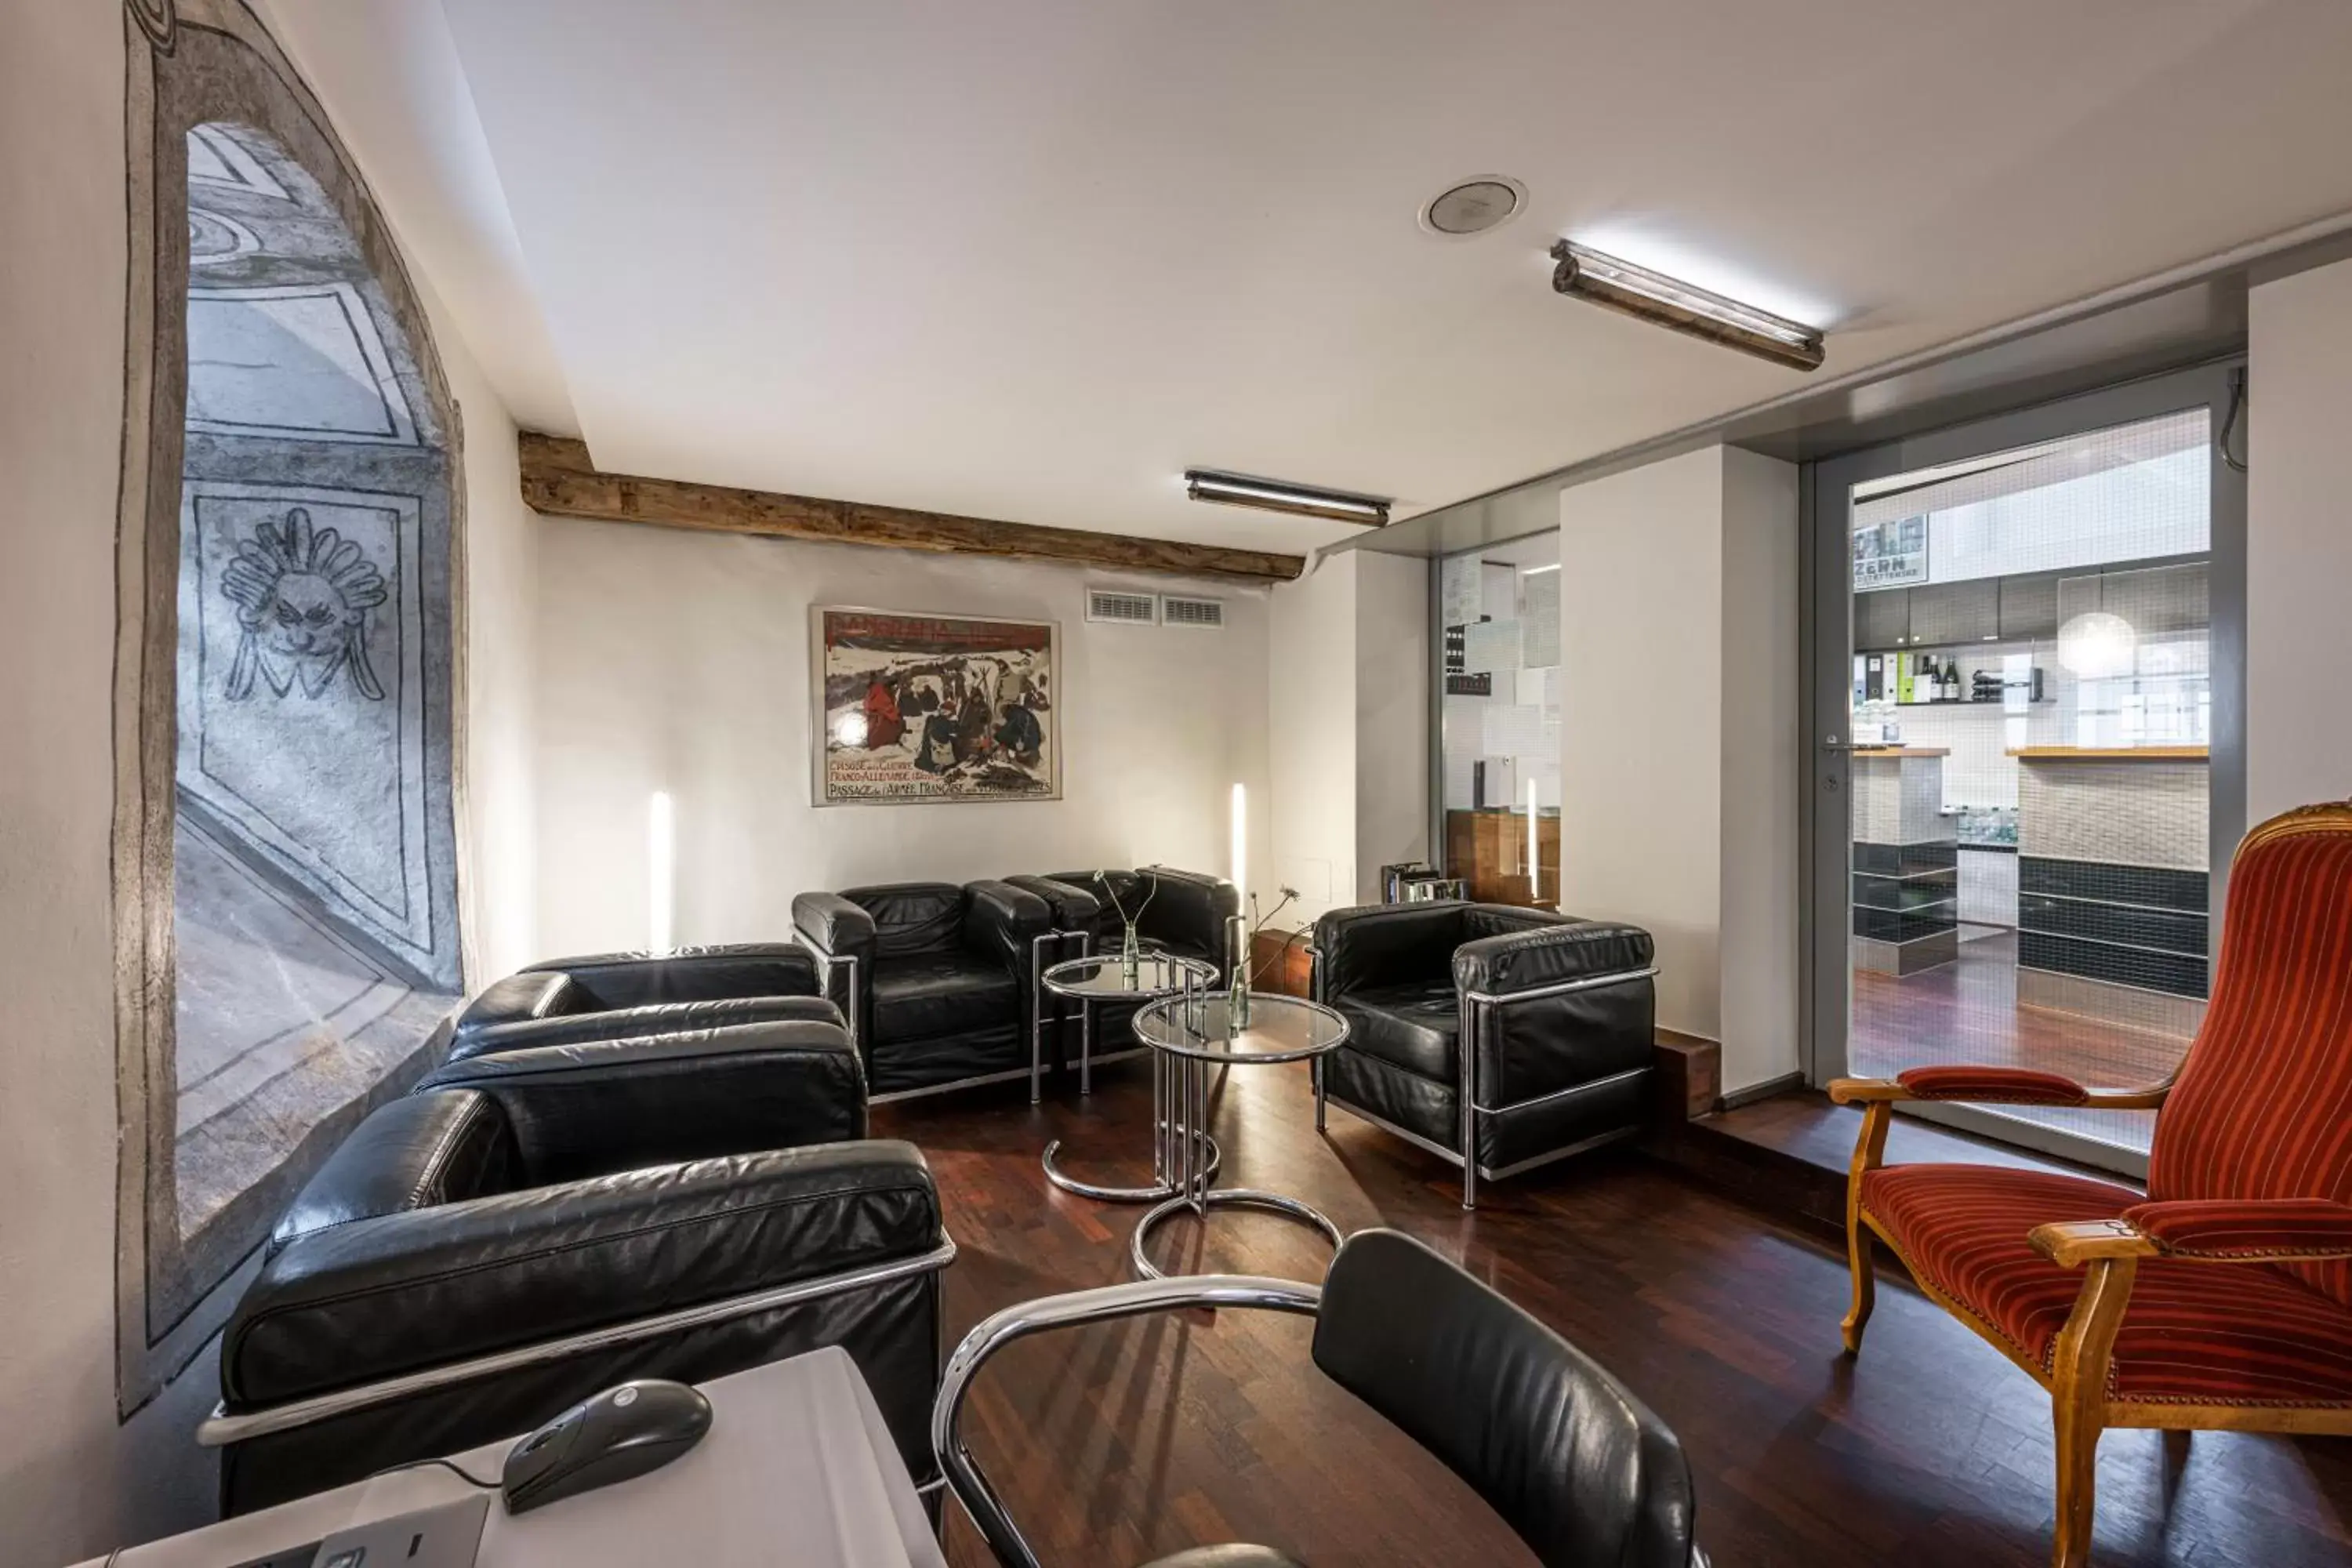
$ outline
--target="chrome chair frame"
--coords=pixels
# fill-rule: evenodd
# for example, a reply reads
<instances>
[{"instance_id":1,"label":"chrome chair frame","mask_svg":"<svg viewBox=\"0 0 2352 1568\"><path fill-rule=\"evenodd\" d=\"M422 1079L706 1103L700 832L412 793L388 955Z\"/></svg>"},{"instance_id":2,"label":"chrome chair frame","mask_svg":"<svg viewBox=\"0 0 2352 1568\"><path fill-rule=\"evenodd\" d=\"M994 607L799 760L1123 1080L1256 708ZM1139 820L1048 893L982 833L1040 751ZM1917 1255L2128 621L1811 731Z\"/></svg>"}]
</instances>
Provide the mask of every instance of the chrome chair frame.
<instances>
[{"instance_id":1,"label":"chrome chair frame","mask_svg":"<svg viewBox=\"0 0 2352 1568\"><path fill-rule=\"evenodd\" d=\"M962 1411L971 1383L987 1362L1008 1344L1040 1332L1176 1310L1219 1308L1267 1310L1313 1318L1321 1311L1322 1287L1268 1276L1202 1275L1146 1279L1048 1297L1003 1309L977 1324L950 1356L933 1411L931 1428L934 1454L949 1492L961 1503L999 1562L1010 1568L1043 1568L1038 1557L1013 1519L1005 1503L971 1455L961 1431ZM1693 1544L1689 1568L1710 1568L1706 1553Z\"/></svg>"},{"instance_id":2,"label":"chrome chair frame","mask_svg":"<svg viewBox=\"0 0 2352 1568\"><path fill-rule=\"evenodd\" d=\"M1009 1343L1039 1332L1184 1309L1212 1308L1260 1309L1311 1317L1320 1309L1321 1287L1267 1276L1205 1275L1141 1280L1050 1297L1004 1309L978 1324L950 1356L930 1424L934 1453L950 1492L961 1502L999 1561L1014 1568L1043 1568L1039 1560L968 1448L961 1432L962 1411L971 1381L989 1359Z\"/></svg>"},{"instance_id":3,"label":"chrome chair frame","mask_svg":"<svg viewBox=\"0 0 2352 1568\"><path fill-rule=\"evenodd\" d=\"M1603 1145L1639 1136L1639 1127L1612 1131L1500 1168L1484 1166L1475 1160L1478 1119L1516 1110L1651 1072L1646 1066L1561 1090L1499 1106L1481 1104L1477 1078L1478 1045L1497 1007L1654 978L1660 971L1654 965L1581 978L1539 988L1497 994L1468 991L1458 994L1458 1094L1462 1150L1459 1153L1342 1099L1339 1103L1346 1111L1464 1170L1462 1208L1475 1209L1477 1182L1501 1180ZM1313 1069L1317 1131L1325 1131L1328 1100L1325 1061L1318 1059ZM1310 969L1309 990L1315 1000L1328 1006L1322 950L1311 944L1307 948Z\"/></svg>"}]
</instances>

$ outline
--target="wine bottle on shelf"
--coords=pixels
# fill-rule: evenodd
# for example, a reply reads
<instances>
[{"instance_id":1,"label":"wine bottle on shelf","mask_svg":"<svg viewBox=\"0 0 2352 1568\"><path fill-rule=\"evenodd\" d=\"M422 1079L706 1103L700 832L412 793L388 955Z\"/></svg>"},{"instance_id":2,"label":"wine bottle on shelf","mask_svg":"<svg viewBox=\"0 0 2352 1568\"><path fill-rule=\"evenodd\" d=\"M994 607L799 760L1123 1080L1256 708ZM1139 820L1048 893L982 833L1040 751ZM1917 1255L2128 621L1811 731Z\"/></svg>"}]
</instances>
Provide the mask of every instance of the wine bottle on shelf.
<instances>
[{"instance_id":1,"label":"wine bottle on shelf","mask_svg":"<svg viewBox=\"0 0 2352 1568\"><path fill-rule=\"evenodd\" d=\"M1960 677L1956 658L1948 658L1945 663L1944 672L1941 681L1941 688L1947 700L1958 701L1964 698Z\"/></svg>"}]
</instances>

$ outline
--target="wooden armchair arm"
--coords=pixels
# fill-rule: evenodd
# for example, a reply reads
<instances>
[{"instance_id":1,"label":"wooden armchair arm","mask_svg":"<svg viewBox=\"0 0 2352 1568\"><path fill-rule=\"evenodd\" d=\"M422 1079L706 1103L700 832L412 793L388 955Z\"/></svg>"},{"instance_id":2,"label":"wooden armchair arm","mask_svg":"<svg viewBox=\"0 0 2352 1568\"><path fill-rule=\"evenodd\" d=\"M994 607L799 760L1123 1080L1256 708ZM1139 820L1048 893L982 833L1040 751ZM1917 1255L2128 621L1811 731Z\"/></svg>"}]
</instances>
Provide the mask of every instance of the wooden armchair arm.
<instances>
[{"instance_id":1,"label":"wooden armchair arm","mask_svg":"<svg viewBox=\"0 0 2352 1568\"><path fill-rule=\"evenodd\" d=\"M2049 1223L2033 1227L2028 1234L2029 1244L2039 1254L2065 1268L2078 1268L2093 1262L2159 1257L2163 1250L2128 1220L2119 1219Z\"/></svg>"},{"instance_id":2,"label":"wooden armchair arm","mask_svg":"<svg viewBox=\"0 0 2352 1568\"><path fill-rule=\"evenodd\" d=\"M2094 1090L2060 1075L2022 1068L1989 1066L1934 1066L1907 1069L1894 1079L1839 1079L1829 1084L1828 1093L1834 1103L1864 1105L1909 1101L1938 1101L2036 1105L2108 1110L2159 1108L2170 1088L2169 1081L2143 1089Z\"/></svg>"},{"instance_id":3,"label":"wooden armchair arm","mask_svg":"<svg viewBox=\"0 0 2352 1568\"><path fill-rule=\"evenodd\" d=\"M2037 1252L2063 1267L2079 1267L2093 1261L2158 1257L2213 1263L2306 1261L2352 1258L2352 1205L2324 1199L2278 1199L2274 1200L2184 1200L2137 1205L2116 1219L2044 1224L2030 1231L2028 1240Z\"/></svg>"}]
</instances>

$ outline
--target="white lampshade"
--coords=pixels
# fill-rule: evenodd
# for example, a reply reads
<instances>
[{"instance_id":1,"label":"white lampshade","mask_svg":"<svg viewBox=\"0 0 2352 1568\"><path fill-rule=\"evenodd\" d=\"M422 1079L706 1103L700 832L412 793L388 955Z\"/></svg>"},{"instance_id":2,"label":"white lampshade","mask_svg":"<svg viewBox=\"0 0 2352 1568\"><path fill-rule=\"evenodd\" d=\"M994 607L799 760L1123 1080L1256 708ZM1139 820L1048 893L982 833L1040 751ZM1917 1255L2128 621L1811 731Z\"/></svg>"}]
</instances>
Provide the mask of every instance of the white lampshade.
<instances>
[{"instance_id":1,"label":"white lampshade","mask_svg":"<svg viewBox=\"0 0 2352 1568\"><path fill-rule=\"evenodd\" d=\"M2058 638L2058 660L2067 670L2082 679L2109 679L2130 674L2134 668L2137 634L2130 623L2119 616L2101 610L2074 615L2061 626Z\"/></svg>"}]
</instances>

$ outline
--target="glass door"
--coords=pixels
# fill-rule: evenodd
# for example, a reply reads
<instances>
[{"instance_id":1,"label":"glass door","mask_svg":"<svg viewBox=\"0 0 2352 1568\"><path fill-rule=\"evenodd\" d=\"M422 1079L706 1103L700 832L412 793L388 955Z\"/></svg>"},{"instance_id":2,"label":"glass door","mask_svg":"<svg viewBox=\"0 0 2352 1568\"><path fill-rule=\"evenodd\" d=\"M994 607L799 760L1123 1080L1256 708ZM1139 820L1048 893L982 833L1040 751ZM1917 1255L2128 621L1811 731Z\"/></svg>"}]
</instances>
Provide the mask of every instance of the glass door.
<instances>
[{"instance_id":1,"label":"glass door","mask_svg":"<svg viewBox=\"0 0 2352 1568\"><path fill-rule=\"evenodd\" d=\"M2219 877L2243 824L2240 725L2242 486L2216 441L2229 413L2225 372L2200 369L1815 464L1811 482L1815 882L1811 905L1813 1076L1890 1077L1916 1065L1976 1063L2039 1068L2098 1088L2152 1085L2176 1069L2203 1016L2219 923ZM2154 1113L1937 1106L1928 1112L2005 1138L2124 1171L2144 1170Z\"/></svg>"},{"instance_id":2,"label":"glass door","mask_svg":"<svg viewBox=\"0 0 2352 1568\"><path fill-rule=\"evenodd\" d=\"M1556 909L1559 892L1560 763L1560 554L1556 529L1442 559L1435 585L1439 698L1438 837L1442 881L1421 884L1421 894Z\"/></svg>"}]
</instances>

